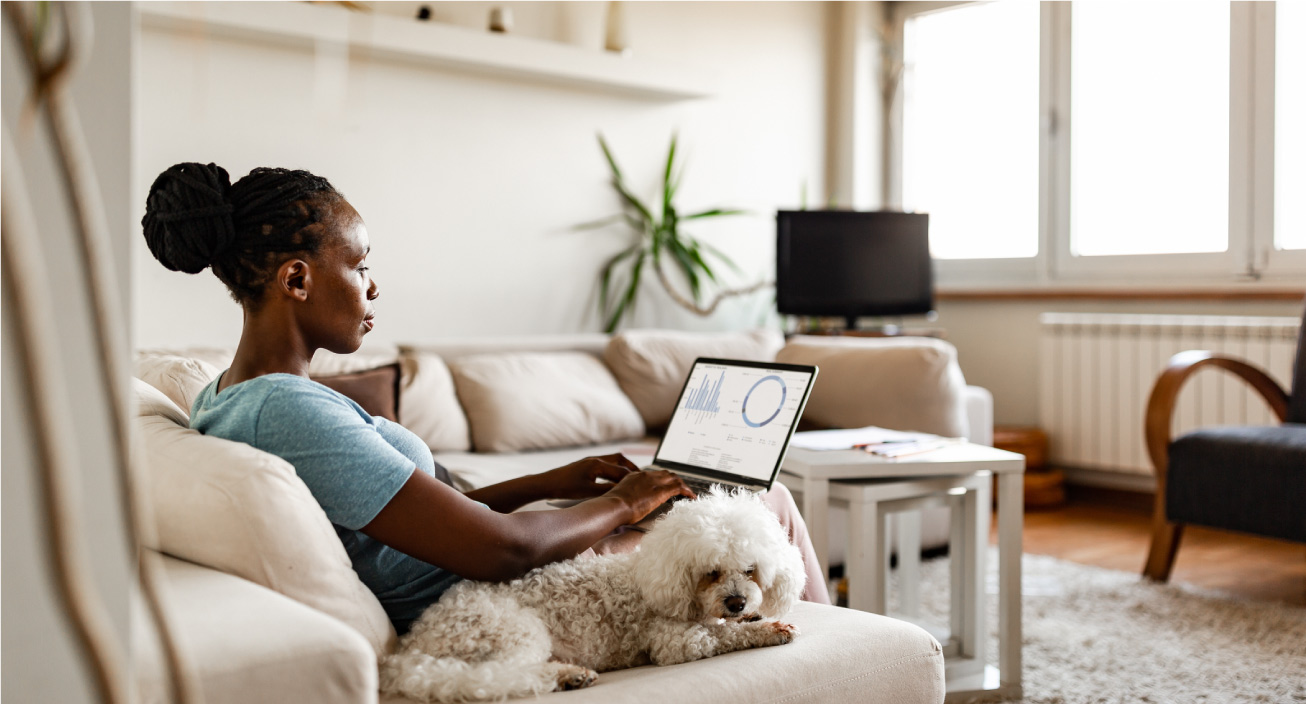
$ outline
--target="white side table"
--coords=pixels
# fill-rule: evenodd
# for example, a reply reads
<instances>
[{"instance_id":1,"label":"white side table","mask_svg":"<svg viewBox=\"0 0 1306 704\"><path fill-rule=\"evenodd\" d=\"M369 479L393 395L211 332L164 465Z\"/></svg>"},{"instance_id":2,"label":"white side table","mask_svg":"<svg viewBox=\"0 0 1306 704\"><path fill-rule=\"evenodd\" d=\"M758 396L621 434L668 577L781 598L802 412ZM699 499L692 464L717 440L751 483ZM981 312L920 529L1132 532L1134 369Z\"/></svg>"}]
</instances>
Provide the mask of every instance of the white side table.
<instances>
[{"instance_id":1,"label":"white side table","mask_svg":"<svg viewBox=\"0 0 1306 704\"><path fill-rule=\"evenodd\" d=\"M888 569L885 523L887 516L931 505L946 505L952 507L953 584L951 630L947 637L949 699L970 699L979 694L1021 697L1021 560L1023 523L1023 455L965 443L917 455L888 460L860 450L818 451L790 448L778 479L801 497L799 504L823 570L828 570L828 504L832 499L850 505L849 559L849 598L851 607L883 613ZM984 668L984 558L988 532L990 474L998 476L999 512L999 668ZM908 520L899 522L899 550L904 602L910 614L918 597L919 525Z\"/></svg>"}]
</instances>

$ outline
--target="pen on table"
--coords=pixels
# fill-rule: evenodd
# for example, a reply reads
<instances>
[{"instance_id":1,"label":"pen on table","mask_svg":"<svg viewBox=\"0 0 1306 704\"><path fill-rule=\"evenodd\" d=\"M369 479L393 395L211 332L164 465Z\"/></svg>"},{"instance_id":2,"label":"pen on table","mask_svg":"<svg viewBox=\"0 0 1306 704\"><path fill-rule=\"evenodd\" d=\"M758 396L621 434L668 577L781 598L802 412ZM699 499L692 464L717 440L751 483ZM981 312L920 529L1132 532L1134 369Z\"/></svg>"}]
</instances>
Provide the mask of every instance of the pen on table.
<instances>
[{"instance_id":1,"label":"pen on table","mask_svg":"<svg viewBox=\"0 0 1306 704\"><path fill-rule=\"evenodd\" d=\"M882 445L890 444L909 443L919 442L918 440L912 439L889 439L879 441L854 444L853 449L865 449Z\"/></svg>"}]
</instances>

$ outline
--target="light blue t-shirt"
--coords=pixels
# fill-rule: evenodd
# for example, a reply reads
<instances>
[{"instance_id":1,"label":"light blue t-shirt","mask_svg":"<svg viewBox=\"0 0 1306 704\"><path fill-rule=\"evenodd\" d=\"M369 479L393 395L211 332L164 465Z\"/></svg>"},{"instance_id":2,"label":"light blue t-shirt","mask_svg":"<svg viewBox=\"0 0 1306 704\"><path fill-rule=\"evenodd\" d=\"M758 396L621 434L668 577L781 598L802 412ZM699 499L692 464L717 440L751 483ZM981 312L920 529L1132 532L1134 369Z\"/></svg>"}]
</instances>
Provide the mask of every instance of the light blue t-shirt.
<instances>
[{"instance_id":1,"label":"light blue t-shirt","mask_svg":"<svg viewBox=\"0 0 1306 704\"><path fill-rule=\"evenodd\" d=\"M395 422L370 415L353 400L325 386L296 375L278 373L257 377L216 392L222 374L202 390L191 409L190 426L202 433L247 444L285 459L293 466L333 524L362 582L377 596L397 630L402 634L424 609L461 578L374 540L359 531L377 516L417 468L434 477L435 467L430 451L418 437Z\"/></svg>"}]
</instances>

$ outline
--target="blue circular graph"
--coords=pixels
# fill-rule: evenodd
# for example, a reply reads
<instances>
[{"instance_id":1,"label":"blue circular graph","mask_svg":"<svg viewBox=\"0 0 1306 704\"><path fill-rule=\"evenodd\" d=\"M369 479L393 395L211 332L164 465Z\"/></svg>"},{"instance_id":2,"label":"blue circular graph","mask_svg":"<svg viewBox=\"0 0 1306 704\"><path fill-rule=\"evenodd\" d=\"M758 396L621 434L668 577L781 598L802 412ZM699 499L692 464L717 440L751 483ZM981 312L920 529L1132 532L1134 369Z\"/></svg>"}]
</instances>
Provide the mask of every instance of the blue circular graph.
<instances>
[{"instance_id":1,"label":"blue circular graph","mask_svg":"<svg viewBox=\"0 0 1306 704\"><path fill-rule=\"evenodd\" d=\"M777 417L782 408L787 396L787 385L778 375L768 375L757 381L750 389L746 395L742 405L742 416L746 425L756 428L767 425ZM749 417L749 401L754 391L767 382L776 382L780 387L780 399L775 408L765 420L755 421Z\"/></svg>"}]
</instances>

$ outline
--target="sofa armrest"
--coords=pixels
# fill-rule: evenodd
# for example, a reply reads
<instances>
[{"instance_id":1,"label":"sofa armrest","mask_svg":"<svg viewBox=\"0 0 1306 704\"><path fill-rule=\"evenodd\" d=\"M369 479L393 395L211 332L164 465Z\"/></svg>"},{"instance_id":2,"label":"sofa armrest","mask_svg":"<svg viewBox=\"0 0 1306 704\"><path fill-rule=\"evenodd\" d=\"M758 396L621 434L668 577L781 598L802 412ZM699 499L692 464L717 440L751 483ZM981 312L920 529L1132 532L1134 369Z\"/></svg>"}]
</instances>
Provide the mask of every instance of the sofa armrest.
<instances>
[{"instance_id":1,"label":"sofa armrest","mask_svg":"<svg viewBox=\"0 0 1306 704\"><path fill-rule=\"evenodd\" d=\"M963 396L969 429L967 437L970 442L981 445L992 446L993 442L994 420L993 395L986 388L975 386L968 386L964 388Z\"/></svg>"},{"instance_id":2,"label":"sofa armrest","mask_svg":"<svg viewBox=\"0 0 1306 704\"><path fill-rule=\"evenodd\" d=\"M184 660L191 667L206 704L243 704L295 702L376 702L378 682L375 649L354 629L333 617L251 582L207 567L164 556L164 599ZM168 687L156 638L143 617L135 619L133 637L139 701L148 704L169 702Z\"/></svg>"}]
</instances>

